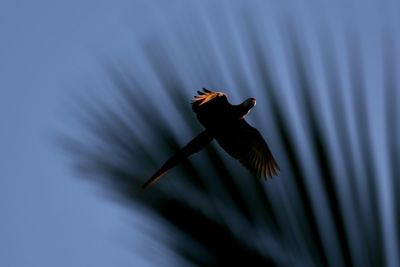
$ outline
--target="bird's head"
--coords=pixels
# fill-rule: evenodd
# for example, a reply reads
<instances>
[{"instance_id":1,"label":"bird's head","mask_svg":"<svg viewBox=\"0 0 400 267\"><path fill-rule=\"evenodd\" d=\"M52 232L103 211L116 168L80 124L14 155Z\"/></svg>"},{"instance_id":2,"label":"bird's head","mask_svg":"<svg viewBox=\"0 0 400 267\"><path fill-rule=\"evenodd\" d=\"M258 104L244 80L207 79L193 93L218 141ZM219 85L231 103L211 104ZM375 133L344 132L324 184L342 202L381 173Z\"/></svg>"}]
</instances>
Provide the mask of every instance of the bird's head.
<instances>
[{"instance_id":1,"label":"bird's head","mask_svg":"<svg viewBox=\"0 0 400 267\"><path fill-rule=\"evenodd\" d=\"M254 98L249 98L245 100L241 105L248 111L256 105L256 99Z\"/></svg>"},{"instance_id":2,"label":"bird's head","mask_svg":"<svg viewBox=\"0 0 400 267\"><path fill-rule=\"evenodd\" d=\"M256 100L253 98L249 98L247 99L239 105L240 109L240 116L238 117L243 118L256 104Z\"/></svg>"}]
</instances>

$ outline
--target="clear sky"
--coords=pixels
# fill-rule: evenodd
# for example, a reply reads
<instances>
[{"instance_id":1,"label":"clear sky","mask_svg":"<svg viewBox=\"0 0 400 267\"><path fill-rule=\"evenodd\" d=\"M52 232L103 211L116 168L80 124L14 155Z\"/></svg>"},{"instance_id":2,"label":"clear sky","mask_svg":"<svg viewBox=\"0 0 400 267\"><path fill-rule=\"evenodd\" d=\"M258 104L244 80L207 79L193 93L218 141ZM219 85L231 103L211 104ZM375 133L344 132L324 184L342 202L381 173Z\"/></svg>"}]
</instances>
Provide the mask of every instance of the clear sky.
<instances>
[{"instance_id":1,"label":"clear sky","mask_svg":"<svg viewBox=\"0 0 400 267\"><path fill-rule=\"evenodd\" d=\"M75 266L161 266L156 258L143 258L141 251L147 246L154 248L153 241L131 225L133 218L137 224L146 224L149 219L140 212L134 213L103 197L99 187L79 177L73 170L71 160L56 144L58 134L66 132L78 135L82 132L74 122L70 112L76 99L85 96L108 99L110 81L106 74L107 63L130 66L138 74L138 81L155 86L148 89L158 92L143 50L155 40L167 55L176 59L176 66L180 75L187 77L188 97L203 85L202 78L209 77L216 82L215 87L236 86L229 65L245 63L243 71L252 72L251 61L244 56L248 45L243 33L241 11L254 17L256 32L268 32L267 41L270 52L276 55L277 73L286 67L283 54L286 35L279 32L282 21L289 18L304 29L302 37L310 55L316 49L315 39L325 36L341 54L345 33L356 32L364 45L362 53L369 87L379 87L383 75L380 71L382 45L379 41L382 33L395 45L399 45L400 5L398 1L257 1L147 1L41 0L1 0L0 5L0 250L0 266L20 267ZM156 252L172 266L176 263L171 251L160 246ZM371 104L382 95L371 88L366 95ZM371 113L371 121L379 128L381 121L379 114ZM372 132L372 140L379 140L382 132ZM388 228L393 227L389 213L384 210L382 216L389 216ZM290 88L290 81L283 78L282 87ZM313 71L322 75L316 62ZM291 92L282 90L282 98ZM392 201L382 196L383 203ZM382 190L390 186L382 182Z\"/></svg>"},{"instance_id":2,"label":"clear sky","mask_svg":"<svg viewBox=\"0 0 400 267\"><path fill-rule=\"evenodd\" d=\"M70 132L79 133L79 129L72 128L73 122L70 106L76 96L84 95L88 88L101 98L105 93L92 87L100 85L103 79L99 73L107 60L117 61L127 53L132 53L135 38L147 30L136 20L146 18L141 9L147 12L148 8L139 2L121 1L0 1L0 144L0 266L20 267L65 266L153 266L132 251L131 243L145 242L146 238L132 230L131 217L140 218L127 212L119 206L101 196L101 190L96 186L79 178L73 170L71 160L56 144L57 136L66 129Z\"/></svg>"}]
</instances>

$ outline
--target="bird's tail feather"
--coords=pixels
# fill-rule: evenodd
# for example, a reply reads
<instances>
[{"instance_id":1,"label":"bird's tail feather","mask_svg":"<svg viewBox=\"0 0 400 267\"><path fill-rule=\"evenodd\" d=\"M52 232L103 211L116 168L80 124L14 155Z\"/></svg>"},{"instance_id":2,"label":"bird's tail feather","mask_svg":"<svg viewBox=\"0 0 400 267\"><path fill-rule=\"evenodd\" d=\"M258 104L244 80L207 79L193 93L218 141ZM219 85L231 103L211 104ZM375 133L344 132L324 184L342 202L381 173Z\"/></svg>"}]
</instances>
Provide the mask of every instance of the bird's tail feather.
<instances>
[{"instance_id":1,"label":"bird's tail feather","mask_svg":"<svg viewBox=\"0 0 400 267\"><path fill-rule=\"evenodd\" d=\"M191 155L198 152L211 142L214 137L210 130L205 130L193 139L184 147L167 160L161 168L142 186L142 191L148 188L158 181L164 174L183 160L187 158Z\"/></svg>"}]
</instances>

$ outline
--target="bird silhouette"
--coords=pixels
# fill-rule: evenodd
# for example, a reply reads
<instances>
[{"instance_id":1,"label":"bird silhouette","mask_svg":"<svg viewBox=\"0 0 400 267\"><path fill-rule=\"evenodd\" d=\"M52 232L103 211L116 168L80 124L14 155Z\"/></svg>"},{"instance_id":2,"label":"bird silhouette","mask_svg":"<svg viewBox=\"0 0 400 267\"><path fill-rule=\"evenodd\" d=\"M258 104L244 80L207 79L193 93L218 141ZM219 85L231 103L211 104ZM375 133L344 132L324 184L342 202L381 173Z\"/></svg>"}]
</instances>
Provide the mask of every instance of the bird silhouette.
<instances>
[{"instance_id":1,"label":"bird silhouette","mask_svg":"<svg viewBox=\"0 0 400 267\"><path fill-rule=\"evenodd\" d=\"M167 160L164 164L142 187L143 190L151 186L160 179L163 175L180 162L191 155L200 151L214 139L218 142L221 147L231 156L239 161L240 163L257 176L267 178L277 174L279 167L272 154L267 144L258 130L247 123L244 118L256 104L256 100L252 98L247 99L239 105L232 105L228 102L227 95L221 92L214 92L203 88L203 92L199 91L192 101L192 108L201 124L205 127L205 130L193 139L184 147Z\"/></svg>"}]
</instances>

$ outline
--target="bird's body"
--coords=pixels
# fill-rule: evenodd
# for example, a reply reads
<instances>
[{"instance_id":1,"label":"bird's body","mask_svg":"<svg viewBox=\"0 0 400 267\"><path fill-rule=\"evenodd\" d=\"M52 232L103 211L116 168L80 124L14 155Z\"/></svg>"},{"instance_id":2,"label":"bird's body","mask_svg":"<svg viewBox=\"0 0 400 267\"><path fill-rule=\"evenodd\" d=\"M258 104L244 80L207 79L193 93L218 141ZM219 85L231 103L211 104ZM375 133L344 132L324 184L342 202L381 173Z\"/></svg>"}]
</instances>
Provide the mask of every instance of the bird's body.
<instances>
[{"instance_id":1,"label":"bird's body","mask_svg":"<svg viewBox=\"0 0 400 267\"><path fill-rule=\"evenodd\" d=\"M237 159L248 169L260 177L272 177L272 175L276 175L279 168L266 143L259 132L245 121L244 117L256 103L255 98L250 98L238 105L232 105L228 102L226 94L219 92L213 92L203 88L203 92L198 91L198 95L193 99L192 108L201 124L205 127L205 131L201 133L175 154L141 187L145 189L152 185L166 172L184 159L201 150L215 138L218 143L228 154Z\"/></svg>"}]
</instances>

